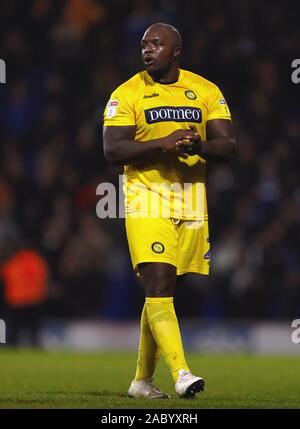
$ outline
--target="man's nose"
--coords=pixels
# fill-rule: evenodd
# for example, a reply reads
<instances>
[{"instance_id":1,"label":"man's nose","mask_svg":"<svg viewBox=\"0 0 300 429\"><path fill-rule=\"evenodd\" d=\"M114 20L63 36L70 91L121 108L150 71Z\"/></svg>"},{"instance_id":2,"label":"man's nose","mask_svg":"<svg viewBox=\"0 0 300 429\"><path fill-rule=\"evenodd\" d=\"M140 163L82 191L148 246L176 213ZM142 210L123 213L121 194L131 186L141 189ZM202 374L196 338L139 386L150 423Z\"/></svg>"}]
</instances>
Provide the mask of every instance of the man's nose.
<instances>
[{"instance_id":1,"label":"man's nose","mask_svg":"<svg viewBox=\"0 0 300 429\"><path fill-rule=\"evenodd\" d=\"M152 46L149 44L145 47L144 52L145 54L153 52L152 51Z\"/></svg>"}]
</instances>

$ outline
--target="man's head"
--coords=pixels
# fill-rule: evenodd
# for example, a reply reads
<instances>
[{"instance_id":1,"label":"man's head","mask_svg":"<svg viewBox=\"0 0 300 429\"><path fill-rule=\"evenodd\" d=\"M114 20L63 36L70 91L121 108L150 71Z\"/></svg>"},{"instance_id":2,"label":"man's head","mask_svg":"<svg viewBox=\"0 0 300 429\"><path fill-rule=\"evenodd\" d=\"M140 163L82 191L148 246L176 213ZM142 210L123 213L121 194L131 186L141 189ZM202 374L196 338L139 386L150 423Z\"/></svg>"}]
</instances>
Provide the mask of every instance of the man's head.
<instances>
[{"instance_id":1,"label":"man's head","mask_svg":"<svg viewBox=\"0 0 300 429\"><path fill-rule=\"evenodd\" d=\"M157 23L149 27L144 34L141 42L143 62L148 73L152 76L160 77L166 75L172 70L178 70L179 58L181 51L181 38L180 34L176 28L170 25L161 23Z\"/></svg>"}]
</instances>

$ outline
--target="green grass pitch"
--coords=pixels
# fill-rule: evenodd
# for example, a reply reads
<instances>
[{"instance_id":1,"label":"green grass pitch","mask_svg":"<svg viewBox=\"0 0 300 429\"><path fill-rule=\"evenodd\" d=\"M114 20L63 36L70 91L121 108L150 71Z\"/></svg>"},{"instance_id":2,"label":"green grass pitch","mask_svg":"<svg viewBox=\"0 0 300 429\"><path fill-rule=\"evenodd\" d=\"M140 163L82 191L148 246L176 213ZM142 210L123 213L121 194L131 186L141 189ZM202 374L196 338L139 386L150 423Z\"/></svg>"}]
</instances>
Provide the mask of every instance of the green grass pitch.
<instances>
[{"instance_id":1,"label":"green grass pitch","mask_svg":"<svg viewBox=\"0 0 300 429\"><path fill-rule=\"evenodd\" d=\"M149 400L128 398L126 393L135 370L136 354L128 352L98 353L51 352L39 350L11 349L1 346L0 351L0 408L133 408L151 409L165 408L170 409L193 408L300 408L300 357L263 356L227 354L228 355L203 355L192 353L187 354L189 364L194 373L203 376L206 382L206 390L194 400L182 400L176 396L170 372L163 362L159 363L155 380L158 385L173 396L171 400Z\"/></svg>"}]
</instances>

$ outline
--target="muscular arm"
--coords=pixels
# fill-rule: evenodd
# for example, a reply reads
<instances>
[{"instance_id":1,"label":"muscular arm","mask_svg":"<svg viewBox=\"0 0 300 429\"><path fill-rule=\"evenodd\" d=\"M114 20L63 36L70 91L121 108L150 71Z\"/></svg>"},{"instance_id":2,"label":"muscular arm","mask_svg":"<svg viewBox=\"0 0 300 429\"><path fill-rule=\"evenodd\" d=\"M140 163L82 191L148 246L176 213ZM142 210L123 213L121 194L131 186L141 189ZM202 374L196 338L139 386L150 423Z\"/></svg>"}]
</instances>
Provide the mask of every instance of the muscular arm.
<instances>
[{"instance_id":1,"label":"muscular arm","mask_svg":"<svg viewBox=\"0 0 300 429\"><path fill-rule=\"evenodd\" d=\"M232 122L230 120L222 119L215 119L207 122L206 129L207 141L202 143L201 148L201 155L204 159L211 160L219 162L224 162L229 161L234 154L236 150L237 143L234 134Z\"/></svg>"},{"instance_id":2,"label":"muscular arm","mask_svg":"<svg viewBox=\"0 0 300 429\"><path fill-rule=\"evenodd\" d=\"M114 166L129 164L136 164L164 151L171 151L178 150L176 143L179 140L183 138L194 137L194 131L184 129L180 129L162 138L145 141L135 141L136 127L134 126L110 126L108 127L104 127L103 131L104 153L107 161Z\"/></svg>"},{"instance_id":3,"label":"muscular arm","mask_svg":"<svg viewBox=\"0 0 300 429\"><path fill-rule=\"evenodd\" d=\"M158 152L157 141L153 140L142 143L135 141L136 126L110 126L108 127L104 127L103 132L104 153L107 161L111 164L114 165L135 164Z\"/></svg>"}]
</instances>

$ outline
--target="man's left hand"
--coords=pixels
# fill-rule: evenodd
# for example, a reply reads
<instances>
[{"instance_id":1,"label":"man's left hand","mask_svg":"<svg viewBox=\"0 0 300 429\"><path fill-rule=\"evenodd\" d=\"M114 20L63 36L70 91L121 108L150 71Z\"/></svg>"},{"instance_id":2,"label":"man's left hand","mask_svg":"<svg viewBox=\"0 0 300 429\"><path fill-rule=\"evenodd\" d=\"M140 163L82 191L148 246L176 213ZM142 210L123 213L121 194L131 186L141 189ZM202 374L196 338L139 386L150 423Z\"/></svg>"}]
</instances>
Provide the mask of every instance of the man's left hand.
<instances>
[{"instance_id":1,"label":"man's left hand","mask_svg":"<svg viewBox=\"0 0 300 429\"><path fill-rule=\"evenodd\" d=\"M199 134L194 126L190 126L191 131L193 131L193 134L187 139L179 140L176 144L176 145L180 151L186 154L190 155L201 154L201 148L202 142L201 138Z\"/></svg>"}]
</instances>

